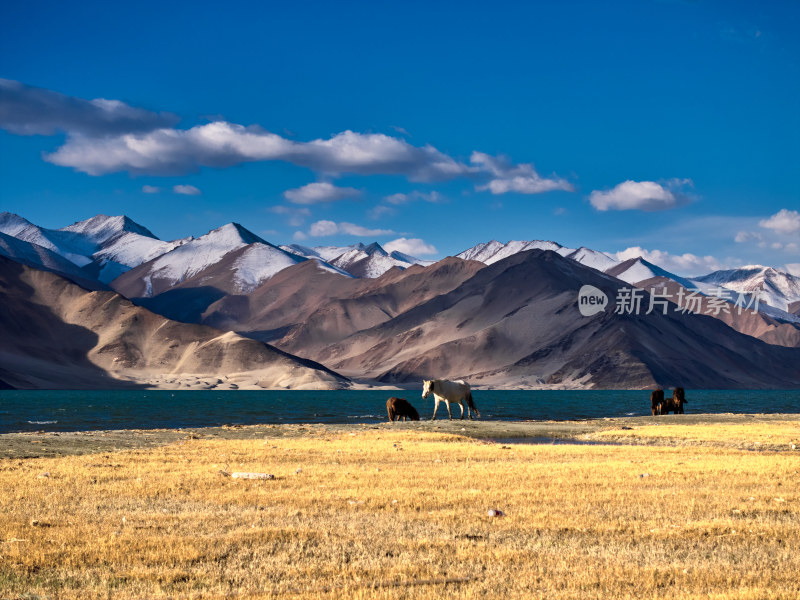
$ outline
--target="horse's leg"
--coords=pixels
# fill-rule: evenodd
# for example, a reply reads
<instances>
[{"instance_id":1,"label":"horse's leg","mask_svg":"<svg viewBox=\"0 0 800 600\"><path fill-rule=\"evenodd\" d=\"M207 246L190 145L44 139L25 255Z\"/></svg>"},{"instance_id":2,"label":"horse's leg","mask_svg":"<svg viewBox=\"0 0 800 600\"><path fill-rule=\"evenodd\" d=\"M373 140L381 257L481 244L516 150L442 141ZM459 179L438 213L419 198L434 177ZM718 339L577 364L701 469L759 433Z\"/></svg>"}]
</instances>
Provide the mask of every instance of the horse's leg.
<instances>
[{"instance_id":1,"label":"horse's leg","mask_svg":"<svg viewBox=\"0 0 800 600\"><path fill-rule=\"evenodd\" d=\"M445 400L445 402L450 420L452 420L452 416L451 412L450 403L448 400Z\"/></svg>"},{"instance_id":2,"label":"horse's leg","mask_svg":"<svg viewBox=\"0 0 800 600\"><path fill-rule=\"evenodd\" d=\"M459 404L461 411L461 420L464 420L465 407L464 406L464 400L462 399L459 403ZM467 411L469 410L467 407Z\"/></svg>"},{"instance_id":3,"label":"horse's leg","mask_svg":"<svg viewBox=\"0 0 800 600\"><path fill-rule=\"evenodd\" d=\"M436 416L436 411L437 413L439 403L439 399L438 397L434 395L434 401L435 403L434 408L433 415L430 420L435 420Z\"/></svg>"}]
</instances>

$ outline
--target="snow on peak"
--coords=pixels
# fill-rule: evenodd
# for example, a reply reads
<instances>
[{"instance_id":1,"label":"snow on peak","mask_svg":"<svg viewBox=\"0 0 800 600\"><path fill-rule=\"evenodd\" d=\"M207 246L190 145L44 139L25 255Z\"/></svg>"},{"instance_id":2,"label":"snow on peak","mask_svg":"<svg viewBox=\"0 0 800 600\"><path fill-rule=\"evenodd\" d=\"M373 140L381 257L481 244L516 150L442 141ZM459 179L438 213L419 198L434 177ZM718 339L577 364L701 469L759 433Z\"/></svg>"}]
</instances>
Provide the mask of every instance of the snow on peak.
<instances>
[{"instance_id":1,"label":"snow on peak","mask_svg":"<svg viewBox=\"0 0 800 600\"><path fill-rule=\"evenodd\" d=\"M82 235L98 244L102 244L112 238L125 232L132 233L154 239L157 239L155 235L146 228L138 224L126 216L117 216L97 215L89 219L77 222L69 226L60 229L59 231L71 232Z\"/></svg>"},{"instance_id":2,"label":"snow on peak","mask_svg":"<svg viewBox=\"0 0 800 600\"><path fill-rule=\"evenodd\" d=\"M322 258L321 254L317 250L304 246L297 244L291 244L289 245L282 245L278 246L283 250L302 257L309 258Z\"/></svg>"},{"instance_id":3,"label":"snow on peak","mask_svg":"<svg viewBox=\"0 0 800 600\"><path fill-rule=\"evenodd\" d=\"M308 259L285 251L269 244L253 243L248 245L231 267L235 272L234 281L240 292L247 293L251 291L280 271Z\"/></svg>"},{"instance_id":4,"label":"snow on peak","mask_svg":"<svg viewBox=\"0 0 800 600\"><path fill-rule=\"evenodd\" d=\"M566 249L559 244L551 241L538 240L526 241L510 241L505 244L493 240L489 242L479 244L456 255L459 258L467 260L476 260L489 265L520 252L534 249L549 250L556 251L560 253L565 250L567 254L574 251L571 249Z\"/></svg>"},{"instance_id":5,"label":"snow on peak","mask_svg":"<svg viewBox=\"0 0 800 600\"><path fill-rule=\"evenodd\" d=\"M7 212L2 212L0 215L0 233L4 233L13 237L17 237L17 234L30 227L35 227L33 224L22 217L13 213Z\"/></svg>"},{"instance_id":6,"label":"snow on peak","mask_svg":"<svg viewBox=\"0 0 800 600\"><path fill-rule=\"evenodd\" d=\"M599 271L603 272L619 264L619 261L605 253L597 251L582 246L565 256L568 258L574 260L584 265L595 269Z\"/></svg>"},{"instance_id":7,"label":"snow on peak","mask_svg":"<svg viewBox=\"0 0 800 600\"><path fill-rule=\"evenodd\" d=\"M688 289L696 287L692 281L665 270L649 262L641 257L637 257L622 262L605 270L605 273L628 283L633 284L655 277L662 277L673 280Z\"/></svg>"},{"instance_id":8,"label":"snow on peak","mask_svg":"<svg viewBox=\"0 0 800 600\"><path fill-rule=\"evenodd\" d=\"M765 302L771 306L786 311L792 303L800 301L800 277L761 265L749 265L736 269L715 271L707 275L695 278L695 281L704 284L716 285L736 292L753 293L758 293L761 301Z\"/></svg>"},{"instance_id":9,"label":"snow on peak","mask_svg":"<svg viewBox=\"0 0 800 600\"><path fill-rule=\"evenodd\" d=\"M373 242L373 243L369 245L364 247L362 246L363 251L368 255L372 256L373 255L388 256L388 254L377 242Z\"/></svg>"}]
</instances>

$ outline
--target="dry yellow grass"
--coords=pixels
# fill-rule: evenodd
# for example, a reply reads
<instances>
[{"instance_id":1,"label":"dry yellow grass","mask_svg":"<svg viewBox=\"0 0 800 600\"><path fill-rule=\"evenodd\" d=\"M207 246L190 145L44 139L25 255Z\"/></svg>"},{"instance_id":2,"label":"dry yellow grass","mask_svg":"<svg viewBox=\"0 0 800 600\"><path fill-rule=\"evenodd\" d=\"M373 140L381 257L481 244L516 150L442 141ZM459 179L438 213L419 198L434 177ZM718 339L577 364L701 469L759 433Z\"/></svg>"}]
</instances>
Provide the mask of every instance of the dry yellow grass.
<instances>
[{"instance_id":1,"label":"dry yellow grass","mask_svg":"<svg viewBox=\"0 0 800 600\"><path fill-rule=\"evenodd\" d=\"M306 438L216 441L194 439L161 448L60 458L0 460L0 599L36 596L55 598L250 598L273 597L326 598L797 598L800 594L799 451L761 452L713 446L503 445L423 432L395 431L386 426L353 434L327 434L309 427ZM691 435L730 441L749 430L714 431L714 425ZM235 480L221 470L274 473L275 480ZM641 436L661 434L661 427L616 433ZM759 435L783 436L781 423ZM488 517L488 509L501 509L506 516Z\"/></svg>"},{"instance_id":2,"label":"dry yellow grass","mask_svg":"<svg viewBox=\"0 0 800 600\"><path fill-rule=\"evenodd\" d=\"M594 433L587 437L596 440L639 441L649 443L660 443L667 442L677 445L709 445L756 450L779 450L800 449L800 421L786 421L716 424L712 427L701 424L685 424L675 421L656 425L646 425L630 427L626 429L608 429Z\"/></svg>"}]
</instances>

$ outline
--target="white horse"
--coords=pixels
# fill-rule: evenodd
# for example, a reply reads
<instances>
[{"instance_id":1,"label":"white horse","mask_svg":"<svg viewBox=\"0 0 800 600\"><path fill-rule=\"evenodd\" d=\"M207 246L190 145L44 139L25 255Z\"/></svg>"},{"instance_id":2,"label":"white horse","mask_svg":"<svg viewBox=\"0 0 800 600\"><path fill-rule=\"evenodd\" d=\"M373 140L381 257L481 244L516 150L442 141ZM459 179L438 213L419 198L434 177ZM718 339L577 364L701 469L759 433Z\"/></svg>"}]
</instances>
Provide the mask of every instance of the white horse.
<instances>
[{"instance_id":1,"label":"white horse","mask_svg":"<svg viewBox=\"0 0 800 600\"><path fill-rule=\"evenodd\" d=\"M481 416L473 401L469 384L461 380L455 381L434 379L436 380L424 380L423 384L422 398L426 399L430 392L434 394L435 405L433 415L431 421L435 419L440 400L445 402L450 420L452 417L450 403L455 402L459 403L461 407L461 419L464 419L464 409L466 404L467 414L470 420L473 418L470 409L474 411L477 417Z\"/></svg>"}]
</instances>

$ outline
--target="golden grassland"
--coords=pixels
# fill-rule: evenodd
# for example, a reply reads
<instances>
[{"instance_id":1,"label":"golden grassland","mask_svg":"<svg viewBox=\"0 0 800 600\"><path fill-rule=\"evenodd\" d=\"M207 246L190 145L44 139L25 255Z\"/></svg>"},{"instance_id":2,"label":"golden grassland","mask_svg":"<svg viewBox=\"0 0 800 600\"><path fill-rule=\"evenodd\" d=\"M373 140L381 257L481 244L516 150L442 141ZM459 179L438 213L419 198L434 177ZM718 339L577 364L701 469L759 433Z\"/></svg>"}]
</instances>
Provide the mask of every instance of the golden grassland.
<instances>
[{"instance_id":1,"label":"golden grassland","mask_svg":"<svg viewBox=\"0 0 800 600\"><path fill-rule=\"evenodd\" d=\"M476 598L797 598L800 594L800 454L800 422L776 422L752 427L731 425L656 425L605 431L593 437L616 442L598 445L494 443L388 424L349 433L308 426L303 437L245 440L188 439L162 447L69 457L0 460L0 598ZM273 473L273 480L233 479L230 472ZM500 509L504 516L489 517L489 509ZM619 444L628 437L639 445Z\"/></svg>"}]
</instances>

